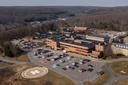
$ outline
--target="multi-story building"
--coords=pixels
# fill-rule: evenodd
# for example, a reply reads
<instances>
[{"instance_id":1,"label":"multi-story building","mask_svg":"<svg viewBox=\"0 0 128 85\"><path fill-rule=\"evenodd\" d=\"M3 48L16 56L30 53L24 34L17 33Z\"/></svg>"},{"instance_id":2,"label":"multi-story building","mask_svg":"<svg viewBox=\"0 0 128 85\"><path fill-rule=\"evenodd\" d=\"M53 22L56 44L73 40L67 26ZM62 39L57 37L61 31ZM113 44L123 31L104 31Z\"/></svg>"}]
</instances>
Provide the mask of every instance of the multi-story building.
<instances>
[{"instance_id":1,"label":"multi-story building","mask_svg":"<svg viewBox=\"0 0 128 85\"><path fill-rule=\"evenodd\" d=\"M46 42L47 46L48 46L52 49L57 50L57 42L55 40L51 39L46 39Z\"/></svg>"},{"instance_id":2,"label":"multi-story building","mask_svg":"<svg viewBox=\"0 0 128 85\"><path fill-rule=\"evenodd\" d=\"M100 43L96 44L95 45L95 50L99 52L104 52L104 45Z\"/></svg>"},{"instance_id":3,"label":"multi-story building","mask_svg":"<svg viewBox=\"0 0 128 85\"><path fill-rule=\"evenodd\" d=\"M126 56L128 56L128 44L123 44L117 43L113 43L111 47L114 54L122 54Z\"/></svg>"},{"instance_id":4,"label":"multi-story building","mask_svg":"<svg viewBox=\"0 0 128 85\"><path fill-rule=\"evenodd\" d=\"M73 41L60 41L60 43L59 43L61 48L68 52L71 52L80 54L84 55L88 55L89 51L90 53L92 49L93 50L95 46L93 43L77 43Z\"/></svg>"},{"instance_id":5,"label":"multi-story building","mask_svg":"<svg viewBox=\"0 0 128 85\"><path fill-rule=\"evenodd\" d=\"M72 29L76 32L81 32L82 30L82 32L87 30L89 28L85 27L78 27L76 26Z\"/></svg>"},{"instance_id":6,"label":"multi-story building","mask_svg":"<svg viewBox=\"0 0 128 85\"><path fill-rule=\"evenodd\" d=\"M104 44L104 42L108 43L110 38L107 36L94 35L86 35L86 39L95 41L99 42L103 42Z\"/></svg>"},{"instance_id":7,"label":"multi-story building","mask_svg":"<svg viewBox=\"0 0 128 85\"><path fill-rule=\"evenodd\" d=\"M55 50L59 49L64 50L67 52L78 53L76 54L86 55L87 56L88 55L93 57L98 58L100 57L102 52L103 52L103 48L101 44L96 45L94 42L88 40L80 41L67 40L63 40L58 42L56 40L50 39L46 39L46 42L47 46L48 46L53 49Z\"/></svg>"}]
</instances>

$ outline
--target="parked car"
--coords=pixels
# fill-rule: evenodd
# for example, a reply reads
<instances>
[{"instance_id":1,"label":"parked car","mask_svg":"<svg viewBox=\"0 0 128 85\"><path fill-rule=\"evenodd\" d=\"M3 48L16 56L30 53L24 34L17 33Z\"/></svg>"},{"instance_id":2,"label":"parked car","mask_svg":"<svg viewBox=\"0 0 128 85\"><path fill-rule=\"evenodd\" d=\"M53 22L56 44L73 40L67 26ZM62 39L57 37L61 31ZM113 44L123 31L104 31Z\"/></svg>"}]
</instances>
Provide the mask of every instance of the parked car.
<instances>
[{"instance_id":1,"label":"parked car","mask_svg":"<svg viewBox=\"0 0 128 85\"><path fill-rule=\"evenodd\" d=\"M79 70L79 72L86 72L87 70L82 68L82 69Z\"/></svg>"},{"instance_id":2,"label":"parked car","mask_svg":"<svg viewBox=\"0 0 128 85\"><path fill-rule=\"evenodd\" d=\"M64 67L64 68L61 69L66 70L68 69Z\"/></svg>"},{"instance_id":3,"label":"parked car","mask_svg":"<svg viewBox=\"0 0 128 85\"><path fill-rule=\"evenodd\" d=\"M86 59L82 60L84 61L89 62L92 60Z\"/></svg>"},{"instance_id":4,"label":"parked car","mask_svg":"<svg viewBox=\"0 0 128 85\"><path fill-rule=\"evenodd\" d=\"M89 68L88 71L91 72L95 69Z\"/></svg>"},{"instance_id":5,"label":"parked car","mask_svg":"<svg viewBox=\"0 0 128 85\"><path fill-rule=\"evenodd\" d=\"M95 67L93 65L89 64L88 65L88 66L93 67Z\"/></svg>"}]
</instances>

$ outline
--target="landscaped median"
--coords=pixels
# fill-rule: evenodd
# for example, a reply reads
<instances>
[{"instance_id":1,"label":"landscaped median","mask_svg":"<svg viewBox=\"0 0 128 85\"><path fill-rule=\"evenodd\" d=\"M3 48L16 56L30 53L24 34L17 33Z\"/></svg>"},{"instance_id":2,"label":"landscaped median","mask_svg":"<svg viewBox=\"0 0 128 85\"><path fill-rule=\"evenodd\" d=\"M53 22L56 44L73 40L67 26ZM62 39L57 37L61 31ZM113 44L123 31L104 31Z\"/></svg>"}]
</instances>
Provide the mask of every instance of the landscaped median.
<instances>
[{"instance_id":1,"label":"landscaped median","mask_svg":"<svg viewBox=\"0 0 128 85\"><path fill-rule=\"evenodd\" d=\"M128 75L128 61L121 61L117 62L113 62L111 66L113 71L119 74L124 75Z\"/></svg>"},{"instance_id":2,"label":"landscaped median","mask_svg":"<svg viewBox=\"0 0 128 85\"><path fill-rule=\"evenodd\" d=\"M108 77L107 73L102 74L104 75L99 76L96 80L90 81L86 81L85 80L84 85L101 85L105 84L106 80L107 82Z\"/></svg>"}]
</instances>

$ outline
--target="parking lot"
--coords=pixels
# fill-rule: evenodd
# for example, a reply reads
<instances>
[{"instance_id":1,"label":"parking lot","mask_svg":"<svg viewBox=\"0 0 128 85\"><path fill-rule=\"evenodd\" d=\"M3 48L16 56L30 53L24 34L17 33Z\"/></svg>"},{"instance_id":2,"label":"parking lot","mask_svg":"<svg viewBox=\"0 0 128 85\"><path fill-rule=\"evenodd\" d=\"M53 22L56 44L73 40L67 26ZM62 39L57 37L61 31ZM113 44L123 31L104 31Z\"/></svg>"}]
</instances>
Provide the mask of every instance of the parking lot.
<instances>
[{"instance_id":1,"label":"parking lot","mask_svg":"<svg viewBox=\"0 0 128 85\"><path fill-rule=\"evenodd\" d=\"M29 53L30 58L37 64L37 63L41 65L45 66L52 70L65 76L75 81L79 82L83 82L85 80L91 81L96 79L98 76L102 74L102 67L103 67L105 63L99 62L95 60L88 59L86 56L82 57L81 55L77 56L72 54L63 53L62 51L54 51L50 49L45 47L43 47L33 50L33 52Z\"/></svg>"},{"instance_id":2,"label":"parking lot","mask_svg":"<svg viewBox=\"0 0 128 85\"><path fill-rule=\"evenodd\" d=\"M40 47L41 45L41 43L33 41L34 40L24 39L21 39L17 40L13 40L12 43L17 46L23 51L28 52L32 50L34 48Z\"/></svg>"}]
</instances>

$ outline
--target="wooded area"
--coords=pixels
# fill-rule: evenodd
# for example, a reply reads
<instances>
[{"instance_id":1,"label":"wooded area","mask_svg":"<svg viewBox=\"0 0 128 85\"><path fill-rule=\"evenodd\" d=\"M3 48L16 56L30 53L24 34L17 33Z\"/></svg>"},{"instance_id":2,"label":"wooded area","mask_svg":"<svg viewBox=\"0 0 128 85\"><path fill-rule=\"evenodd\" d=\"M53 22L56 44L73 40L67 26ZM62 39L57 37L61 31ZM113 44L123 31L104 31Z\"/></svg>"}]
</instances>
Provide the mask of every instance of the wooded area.
<instances>
[{"instance_id":1,"label":"wooded area","mask_svg":"<svg viewBox=\"0 0 128 85\"><path fill-rule=\"evenodd\" d=\"M119 31L128 31L128 16L127 18L128 12L128 7L88 7L0 7L0 44L5 41L8 41L14 39L21 38L25 36L29 36L34 34L36 32L40 32L38 31L44 32L50 30L55 30L59 28L61 26L76 26L74 25L81 26L85 26L100 29L112 30ZM65 21L61 21L55 22L55 20L59 18L60 17L67 17L69 18ZM37 25L32 25L29 23L34 21L40 21L41 23ZM51 21L46 22L46 20L53 20L54 18L54 21ZM42 22L45 21L45 23ZM43 18L45 17L46 19Z\"/></svg>"}]
</instances>

